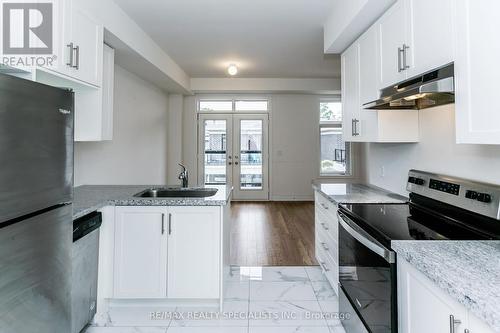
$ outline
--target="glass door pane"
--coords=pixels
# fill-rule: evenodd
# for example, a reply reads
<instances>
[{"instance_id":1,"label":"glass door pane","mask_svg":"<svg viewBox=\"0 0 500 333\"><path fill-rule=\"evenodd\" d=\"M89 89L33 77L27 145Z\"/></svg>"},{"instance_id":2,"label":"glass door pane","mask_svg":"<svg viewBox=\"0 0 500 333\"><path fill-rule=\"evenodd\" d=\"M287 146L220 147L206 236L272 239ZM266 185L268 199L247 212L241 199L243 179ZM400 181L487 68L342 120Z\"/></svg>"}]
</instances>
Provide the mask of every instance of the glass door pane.
<instances>
[{"instance_id":1,"label":"glass door pane","mask_svg":"<svg viewBox=\"0 0 500 333\"><path fill-rule=\"evenodd\" d=\"M263 132L263 120L240 120L240 127L240 189L262 189L263 173L262 146Z\"/></svg>"},{"instance_id":2,"label":"glass door pane","mask_svg":"<svg viewBox=\"0 0 500 333\"><path fill-rule=\"evenodd\" d=\"M227 174L226 170L227 158L227 124L226 120L204 120L204 184L209 185L222 185L227 183Z\"/></svg>"}]
</instances>

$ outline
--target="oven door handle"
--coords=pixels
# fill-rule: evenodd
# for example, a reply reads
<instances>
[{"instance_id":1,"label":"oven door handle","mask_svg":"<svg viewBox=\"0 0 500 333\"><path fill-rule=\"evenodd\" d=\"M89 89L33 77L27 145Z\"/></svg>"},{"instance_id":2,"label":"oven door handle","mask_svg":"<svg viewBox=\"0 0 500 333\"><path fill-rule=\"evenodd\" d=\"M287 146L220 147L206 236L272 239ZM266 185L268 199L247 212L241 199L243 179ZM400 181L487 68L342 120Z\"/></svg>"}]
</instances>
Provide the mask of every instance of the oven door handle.
<instances>
[{"instance_id":1,"label":"oven door handle","mask_svg":"<svg viewBox=\"0 0 500 333\"><path fill-rule=\"evenodd\" d=\"M337 214L339 222L346 232L347 232L358 241L365 246L378 255L383 258L389 263L395 263L395 252L388 249L375 240L375 239L358 226L351 220L346 216L339 211L338 210Z\"/></svg>"}]
</instances>

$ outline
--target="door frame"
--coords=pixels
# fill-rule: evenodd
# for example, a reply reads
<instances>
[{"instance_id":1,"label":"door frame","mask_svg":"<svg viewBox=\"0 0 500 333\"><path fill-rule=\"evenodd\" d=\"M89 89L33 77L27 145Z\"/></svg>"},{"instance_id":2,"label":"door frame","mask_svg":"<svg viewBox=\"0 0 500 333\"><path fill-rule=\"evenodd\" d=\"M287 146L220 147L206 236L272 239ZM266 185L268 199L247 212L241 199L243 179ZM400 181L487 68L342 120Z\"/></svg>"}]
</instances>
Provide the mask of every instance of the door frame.
<instances>
[{"instance_id":1,"label":"door frame","mask_svg":"<svg viewBox=\"0 0 500 333\"><path fill-rule=\"evenodd\" d=\"M205 128L204 124L205 120L226 120L226 162L226 177L227 183L233 187L233 192L232 199L238 201L270 201L270 141L269 128L270 118L269 113L256 112L258 113L198 113L197 155L198 175L198 183L204 186L204 141L200 140L204 136ZM236 147L240 147L240 137L235 129L241 128L235 123L241 120L262 120L263 124L262 133L262 156L263 160L262 167L262 189L250 189L240 190L239 185L240 166L236 168L234 162L236 154ZM238 148L238 157L240 151ZM228 166L231 161L231 167Z\"/></svg>"}]
</instances>

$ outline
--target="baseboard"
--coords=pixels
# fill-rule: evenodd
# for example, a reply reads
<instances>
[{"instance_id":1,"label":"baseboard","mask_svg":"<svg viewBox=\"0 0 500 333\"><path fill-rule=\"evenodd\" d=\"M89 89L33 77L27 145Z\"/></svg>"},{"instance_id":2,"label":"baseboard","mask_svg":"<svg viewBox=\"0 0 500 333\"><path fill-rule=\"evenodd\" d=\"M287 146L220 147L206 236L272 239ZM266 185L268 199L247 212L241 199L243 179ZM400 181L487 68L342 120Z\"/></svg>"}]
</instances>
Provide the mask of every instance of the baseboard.
<instances>
[{"instance_id":1,"label":"baseboard","mask_svg":"<svg viewBox=\"0 0 500 333\"><path fill-rule=\"evenodd\" d=\"M291 196L285 195L273 195L270 200L271 201L314 201L314 196L312 195L298 195L300 196L294 195L289 195Z\"/></svg>"}]
</instances>

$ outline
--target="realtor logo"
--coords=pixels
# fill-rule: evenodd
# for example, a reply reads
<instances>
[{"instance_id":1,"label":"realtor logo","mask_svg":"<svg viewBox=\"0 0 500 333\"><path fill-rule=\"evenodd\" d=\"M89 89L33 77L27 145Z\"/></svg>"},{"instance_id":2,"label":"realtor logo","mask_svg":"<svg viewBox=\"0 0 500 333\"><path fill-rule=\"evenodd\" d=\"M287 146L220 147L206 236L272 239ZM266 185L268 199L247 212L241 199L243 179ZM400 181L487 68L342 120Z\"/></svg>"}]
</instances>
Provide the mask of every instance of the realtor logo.
<instances>
[{"instance_id":1,"label":"realtor logo","mask_svg":"<svg viewBox=\"0 0 500 333\"><path fill-rule=\"evenodd\" d=\"M3 12L3 55L38 54L53 54L53 3L16 3L4 2L2 10Z\"/></svg>"}]
</instances>

